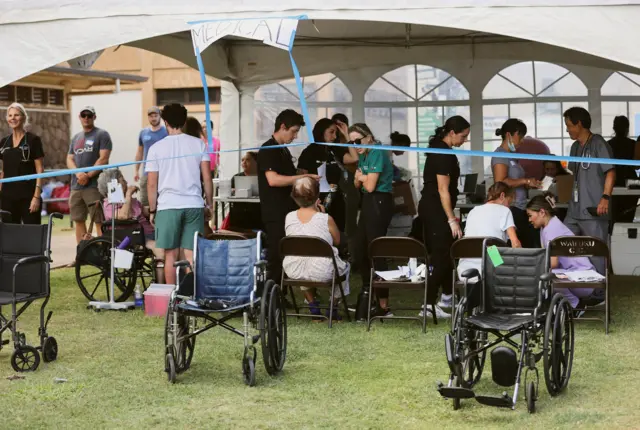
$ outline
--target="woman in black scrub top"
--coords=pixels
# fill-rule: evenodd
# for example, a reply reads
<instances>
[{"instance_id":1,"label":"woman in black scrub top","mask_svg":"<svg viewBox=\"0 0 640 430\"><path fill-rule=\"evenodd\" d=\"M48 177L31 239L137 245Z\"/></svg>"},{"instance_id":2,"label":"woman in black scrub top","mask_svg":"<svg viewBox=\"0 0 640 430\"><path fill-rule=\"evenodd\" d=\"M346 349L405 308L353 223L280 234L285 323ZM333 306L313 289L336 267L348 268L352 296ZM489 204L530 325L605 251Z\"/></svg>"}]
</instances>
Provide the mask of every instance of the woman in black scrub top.
<instances>
[{"instance_id":1,"label":"woman in black scrub top","mask_svg":"<svg viewBox=\"0 0 640 430\"><path fill-rule=\"evenodd\" d=\"M457 219L454 214L455 206L458 194L458 182L460 174L460 169L456 155L429 153L426 160L423 174L424 184L418 210L419 216L423 223L425 243L430 253L433 269L430 275L427 303L431 304L435 303L439 288L443 288L441 300L436 307L436 316L444 318L450 316L440 309L446 307L451 308L452 278L453 269L450 254L450 249L454 240L460 238L463 234ZM465 143L470 131L470 123L461 116L455 116L448 119L443 126L436 128L435 135L430 138L429 148L448 149L459 147Z\"/></svg>"},{"instance_id":2,"label":"woman in black scrub top","mask_svg":"<svg viewBox=\"0 0 640 430\"><path fill-rule=\"evenodd\" d=\"M38 136L25 130L28 120L27 112L21 104L13 103L8 107L6 119L13 133L0 139L0 159L2 163L2 178L8 178L44 172L43 161L44 155L42 142ZM1 209L10 212L11 216L4 216L3 221L13 223L40 224L42 201L40 197L42 190L41 184L42 178L13 182L1 184Z\"/></svg>"}]
</instances>

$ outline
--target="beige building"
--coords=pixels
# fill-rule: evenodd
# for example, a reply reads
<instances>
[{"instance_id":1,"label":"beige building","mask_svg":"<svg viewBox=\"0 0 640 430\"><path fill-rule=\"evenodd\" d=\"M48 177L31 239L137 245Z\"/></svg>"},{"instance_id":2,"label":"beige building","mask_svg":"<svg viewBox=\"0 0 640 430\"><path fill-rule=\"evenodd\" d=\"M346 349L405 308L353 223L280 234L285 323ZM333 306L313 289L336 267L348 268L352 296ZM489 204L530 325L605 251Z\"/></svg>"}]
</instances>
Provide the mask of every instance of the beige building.
<instances>
[{"instance_id":1,"label":"beige building","mask_svg":"<svg viewBox=\"0 0 640 430\"><path fill-rule=\"evenodd\" d=\"M141 92L140 121L141 126L147 126L147 110L150 106L157 105L161 106L173 101L183 103L192 115L202 120L205 116L204 94L199 72L192 68L171 58L140 49L124 46L106 49L91 68L117 73L122 73L139 75L149 78L144 82L136 83L132 85L122 85L121 91L137 90ZM207 77L209 93L211 117L215 124L219 124L220 110L220 82L213 78ZM104 92L110 93L114 91L114 85L107 86L94 86L82 92L97 94ZM219 130L215 126L214 135L218 135Z\"/></svg>"}]
</instances>

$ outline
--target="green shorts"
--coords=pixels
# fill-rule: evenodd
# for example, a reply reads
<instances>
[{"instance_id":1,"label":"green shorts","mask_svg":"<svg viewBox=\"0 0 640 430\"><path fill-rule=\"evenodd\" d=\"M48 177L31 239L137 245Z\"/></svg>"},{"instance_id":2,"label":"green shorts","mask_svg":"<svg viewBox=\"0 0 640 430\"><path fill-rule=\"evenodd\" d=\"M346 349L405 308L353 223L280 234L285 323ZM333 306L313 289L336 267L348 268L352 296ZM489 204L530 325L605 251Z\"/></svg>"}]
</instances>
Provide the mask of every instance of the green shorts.
<instances>
[{"instance_id":1,"label":"green shorts","mask_svg":"<svg viewBox=\"0 0 640 430\"><path fill-rule=\"evenodd\" d=\"M204 208L187 208L183 209L171 209L161 210L157 212L155 220L155 227L156 247L162 249L174 249L181 248L191 250L194 248L194 238L195 232L204 232Z\"/></svg>"}]
</instances>

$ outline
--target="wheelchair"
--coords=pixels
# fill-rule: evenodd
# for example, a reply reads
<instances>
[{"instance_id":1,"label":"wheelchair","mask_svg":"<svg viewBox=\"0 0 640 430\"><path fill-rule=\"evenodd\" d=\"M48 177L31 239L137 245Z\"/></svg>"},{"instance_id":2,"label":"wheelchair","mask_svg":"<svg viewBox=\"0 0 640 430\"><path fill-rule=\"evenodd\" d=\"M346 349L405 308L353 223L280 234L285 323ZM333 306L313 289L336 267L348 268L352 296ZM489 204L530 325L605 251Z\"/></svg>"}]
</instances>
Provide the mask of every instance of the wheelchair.
<instances>
[{"instance_id":1,"label":"wheelchair","mask_svg":"<svg viewBox=\"0 0 640 430\"><path fill-rule=\"evenodd\" d=\"M260 342L263 361L268 374L273 377L282 370L286 359L287 345L287 317L281 287L271 280L266 280L266 262L261 259L261 233L251 240L238 235L213 234L209 240L196 232L194 243L194 259L192 269L188 261L175 262L178 282L170 297L165 324L165 369L169 382L175 383L177 375L189 369L195 350L196 336L212 328L219 326L244 338L244 350L242 362L242 371L244 383L250 386L255 386L255 369L257 354L255 344ZM229 321L236 317L242 317L242 330L229 325ZM190 267L192 272L183 277L180 272ZM198 326L199 319L203 320L203 326Z\"/></svg>"},{"instance_id":2,"label":"wheelchair","mask_svg":"<svg viewBox=\"0 0 640 430\"><path fill-rule=\"evenodd\" d=\"M140 283L145 291L151 284L156 282L156 269L164 266L164 261L155 258L153 251L145 246L145 238L143 229L137 220L116 220L114 233L116 246L128 237L130 241L125 249L133 253L133 262L130 269L114 268L114 301L119 302L127 300L133 292L137 283ZM93 238L80 245L76 259L75 272L76 281L80 290L89 301L109 301L111 256L112 241L111 224L105 223L102 227L102 236Z\"/></svg>"},{"instance_id":3,"label":"wheelchair","mask_svg":"<svg viewBox=\"0 0 640 430\"><path fill-rule=\"evenodd\" d=\"M525 249L497 248L504 263L496 266L488 255L488 243L485 239L482 254L482 275L475 269L469 269L463 273L464 294L455 309L452 331L445 336L445 351L450 372L448 384L438 383L438 391L442 397L453 400L453 409L458 410L462 399L474 399L483 405L515 409L523 370L525 397L529 413L534 413L539 391L539 376L536 364L542 359L545 384L550 395L555 397L567 387L571 373L574 351L574 330L572 309L568 301L560 294L551 295L551 280L553 275L547 271L548 253L545 249ZM493 382L502 387L514 387L513 396L509 396L506 391L500 396L477 395L474 388L482 376L488 352L491 347L491 369ZM467 294L467 280L478 277L480 281L471 288L481 288L480 294ZM505 342L508 346L496 346ZM482 304L470 303L469 299Z\"/></svg>"},{"instance_id":4,"label":"wheelchair","mask_svg":"<svg viewBox=\"0 0 640 430\"><path fill-rule=\"evenodd\" d=\"M54 218L63 219L60 213L51 213L47 225L28 225L0 223L0 350L11 341L2 339L2 334L7 330L11 331L14 348L11 358L11 366L17 372L34 371L39 367L41 356L44 362L51 362L57 359L58 345L55 338L48 335L47 328L52 316L52 310L45 316L45 308L49 300L50 292L51 232ZM18 318L34 301L44 299L40 307L40 322L38 330L39 346L27 345L26 335L18 330ZM11 317L6 317L2 312L2 306L11 305Z\"/></svg>"}]
</instances>

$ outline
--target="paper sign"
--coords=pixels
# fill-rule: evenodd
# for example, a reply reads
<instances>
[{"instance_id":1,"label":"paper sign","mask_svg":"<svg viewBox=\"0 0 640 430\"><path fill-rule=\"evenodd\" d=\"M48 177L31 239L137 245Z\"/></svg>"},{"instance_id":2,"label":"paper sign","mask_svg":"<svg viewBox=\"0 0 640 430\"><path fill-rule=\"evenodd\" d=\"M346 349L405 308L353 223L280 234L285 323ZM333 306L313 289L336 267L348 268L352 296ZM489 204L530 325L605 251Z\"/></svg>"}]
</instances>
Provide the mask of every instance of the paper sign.
<instances>
[{"instance_id":1,"label":"paper sign","mask_svg":"<svg viewBox=\"0 0 640 430\"><path fill-rule=\"evenodd\" d=\"M297 29L298 19L284 18L282 19L250 19L228 20L217 21L194 24L191 28L191 34L194 46L194 51L197 55L198 49L201 54L209 45L226 36L234 36L252 39L259 40L268 45L288 51L291 49L292 41L292 35Z\"/></svg>"},{"instance_id":2,"label":"paper sign","mask_svg":"<svg viewBox=\"0 0 640 430\"><path fill-rule=\"evenodd\" d=\"M108 201L110 204L119 203L125 203L125 198L123 192L122 187L116 179L109 182L108 189Z\"/></svg>"},{"instance_id":3,"label":"paper sign","mask_svg":"<svg viewBox=\"0 0 640 430\"><path fill-rule=\"evenodd\" d=\"M329 184L326 178L326 163L322 163L317 169L317 173L320 178L319 185L320 189L319 192L322 193L327 193L331 191L330 185Z\"/></svg>"},{"instance_id":4,"label":"paper sign","mask_svg":"<svg viewBox=\"0 0 640 430\"><path fill-rule=\"evenodd\" d=\"M504 262L496 246L495 245L487 248L487 253L492 262L495 268L496 267L497 267L503 264L504 264Z\"/></svg>"}]
</instances>

